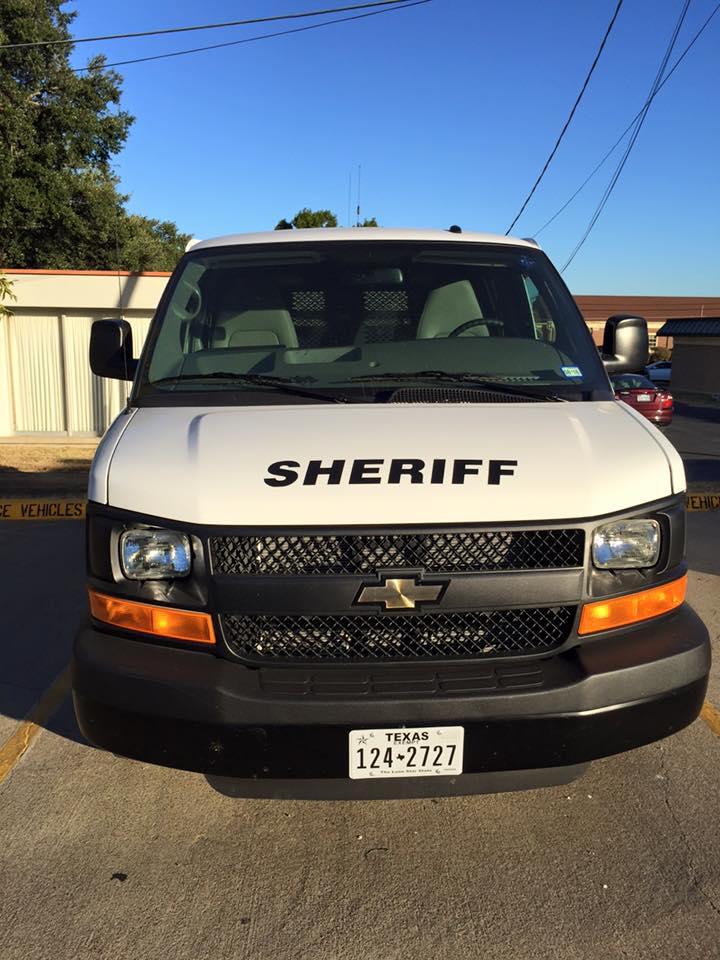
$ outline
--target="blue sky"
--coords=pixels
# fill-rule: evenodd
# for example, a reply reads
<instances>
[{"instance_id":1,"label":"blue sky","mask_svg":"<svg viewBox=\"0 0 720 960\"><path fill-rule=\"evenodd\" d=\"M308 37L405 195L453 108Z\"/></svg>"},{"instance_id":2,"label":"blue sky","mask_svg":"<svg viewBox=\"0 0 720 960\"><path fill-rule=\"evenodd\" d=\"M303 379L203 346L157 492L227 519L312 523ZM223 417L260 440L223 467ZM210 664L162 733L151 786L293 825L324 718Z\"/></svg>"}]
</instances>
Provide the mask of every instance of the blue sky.
<instances>
[{"instance_id":1,"label":"blue sky","mask_svg":"<svg viewBox=\"0 0 720 960\"><path fill-rule=\"evenodd\" d=\"M174 222L197 237L269 228L303 206L333 208L342 223L347 221L349 172L362 164L362 210L386 226L448 226L504 233L537 175L574 100L614 8L616 0L513 0L436 0L423 6L291 36L173 59L123 67L123 106L138 118L116 166L133 211ZM590 238L564 276L575 294L720 295L720 124L718 62L720 51L720 12L654 102L623 175ZM626 0L580 108L548 174L513 233L531 236L577 187L642 106L681 7L681 0ZM76 37L300 11L326 5L318 0L144 0L74 0ZM81 45L72 54L76 66L98 51L113 60L171 51L266 32L267 26ZM573 204L538 238L557 265L562 265L581 235L611 175L618 150ZM693 0L675 51L677 56L715 5L716 0Z\"/></svg>"}]
</instances>

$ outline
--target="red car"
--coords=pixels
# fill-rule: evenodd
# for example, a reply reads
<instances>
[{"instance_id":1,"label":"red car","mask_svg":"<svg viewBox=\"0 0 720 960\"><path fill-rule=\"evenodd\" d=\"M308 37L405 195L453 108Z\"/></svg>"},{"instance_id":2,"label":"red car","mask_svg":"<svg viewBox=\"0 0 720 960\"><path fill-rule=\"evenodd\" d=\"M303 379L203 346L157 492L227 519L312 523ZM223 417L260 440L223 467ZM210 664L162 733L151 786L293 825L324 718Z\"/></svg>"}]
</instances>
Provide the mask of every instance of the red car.
<instances>
[{"instance_id":1,"label":"red car","mask_svg":"<svg viewBox=\"0 0 720 960\"><path fill-rule=\"evenodd\" d=\"M621 374L611 377L616 398L632 406L639 412L658 426L666 426L671 423L673 414L673 397L667 390L662 389L645 376L638 374Z\"/></svg>"}]
</instances>

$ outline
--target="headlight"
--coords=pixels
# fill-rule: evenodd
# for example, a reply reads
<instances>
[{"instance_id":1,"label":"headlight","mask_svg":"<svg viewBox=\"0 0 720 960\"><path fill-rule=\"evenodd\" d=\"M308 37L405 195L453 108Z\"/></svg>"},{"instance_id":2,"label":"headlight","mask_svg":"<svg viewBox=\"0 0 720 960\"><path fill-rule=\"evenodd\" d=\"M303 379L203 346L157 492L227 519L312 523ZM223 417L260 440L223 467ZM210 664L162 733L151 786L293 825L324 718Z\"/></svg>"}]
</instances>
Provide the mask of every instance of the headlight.
<instances>
[{"instance_id":1,"label":"headlight","mask_svg":"<svg viewBox=\"0 0 720 960\"><path fill-rule=\"evenodd\" d=\"M192 557L190 540L185 534L159 529L132 529L124 532L120 538L120 554L123 573L128 579L141 580L180 578L188 576L191 569Z\"/></svg>"},{"instance_id":2,"label":"headlight","mask_svg":"<svg viewBox=\"0 0 720 960\"><path fill-rule=\"evenodd\" d=\"M594 531L592 553L594 566L603 569L642 568L654 566L658 561L660 549L660 525L655 519L629 519L605 524Z\"/></svg>"}]
</instances>

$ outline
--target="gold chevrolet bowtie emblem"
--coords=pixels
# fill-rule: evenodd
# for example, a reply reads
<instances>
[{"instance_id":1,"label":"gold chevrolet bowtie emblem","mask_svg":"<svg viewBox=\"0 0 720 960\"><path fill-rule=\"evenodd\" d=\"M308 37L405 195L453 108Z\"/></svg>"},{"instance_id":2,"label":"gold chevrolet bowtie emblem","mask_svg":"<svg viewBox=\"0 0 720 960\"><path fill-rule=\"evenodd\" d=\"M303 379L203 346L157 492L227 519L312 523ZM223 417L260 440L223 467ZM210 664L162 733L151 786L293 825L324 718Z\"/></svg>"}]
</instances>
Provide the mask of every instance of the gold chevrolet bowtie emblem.
<instances>
[{"instance_id":1,"label":"gold chevrolet bowtie emblem","mask_svg":"<svg viewBox=\"0 0 720 960\"><path fill-rule=\"evenodd\" d=\"M358 595L356 603L378 604L383 603L386 609L414 609L418 603L437 601L444 590L443 585L437 584L422 585L417 583L415 579L394 578L385 580L380 586L364 586Z\"/></svg>"}]
</instances>

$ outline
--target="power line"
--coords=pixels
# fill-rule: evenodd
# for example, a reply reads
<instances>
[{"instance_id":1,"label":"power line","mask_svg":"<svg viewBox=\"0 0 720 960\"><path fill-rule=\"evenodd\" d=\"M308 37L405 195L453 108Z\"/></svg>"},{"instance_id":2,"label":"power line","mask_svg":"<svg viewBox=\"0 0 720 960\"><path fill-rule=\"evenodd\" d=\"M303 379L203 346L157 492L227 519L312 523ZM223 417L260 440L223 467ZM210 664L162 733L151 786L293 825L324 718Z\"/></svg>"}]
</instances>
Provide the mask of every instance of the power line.
<instances>
[{"instance_id":1,"label":"power line","mask_svg":"<svg viewBox=\"0 0 720 960\"><path fill-rule=\"evenodd\" d=\"M547 159L530 191L512 222L506 231L507 236L523 213L545 174L552 160L555 155L581 101L592 76L623 4L623 0L618 0L616 7L597 52L574 104Z\"/></svg>"},{"instance_id":2,"label":"power line","mask_svg":"<svg viewBox=\"0 0 720 960\"><path fill-rule=\"evenodd\" d=\"M641 130L652 102L657 93L668 62L687 13L691 0L684 0L681 12L666 50L651 87L640 116L636 122L631 138L595 211L583 235L576 245L568 259L561 269L563 273L573 260L586 241L609 199L627 161Z\"/></svg>"},{"instance_id":3,"label":"power line","mask_svg":"<svg viewBox=\"0 0 720 960\"><path fill-rule=\"evenodd\" d=\"M536 238L569 206L609 158L625 138L641 115L644 108L641 108L612 146L570 197L540 228L530 234ZM653 100L675 72L720 9L719 2L712 11L668 72L650 99Z\"/></svg>"},{"instance_id":4,"label":"power line","mask_svg":"<svg viewBox=\"0 0 720 960\"><path fill-rule=\"evenodd\" d=\"M299 19L402 3L405 0L367 0L367 2L344 6L240 20L136 32L98 36L6 44L0 44L0 50L54 46L153 36L204 30L219 29L285 20Z\"/></svg>"},{"instance_id":5,"label":"power line","mask_svg":"<svg viewBox=\"0 0 720 960\"><path fill-rule=\"evenodd\" d=\"M321 28L335 24L358 20L387 13L402 11L408 8L432 2L432 0L404 0L402 5L389 7L347 17L335 18L317 23L255 36L238 40L186 49L174 52L105 63L98 67L86 67L72 68L77 73L95 69L109 69L114 67L165 59L211 50L235 46Z\"/></svg>"}]
</instances>

